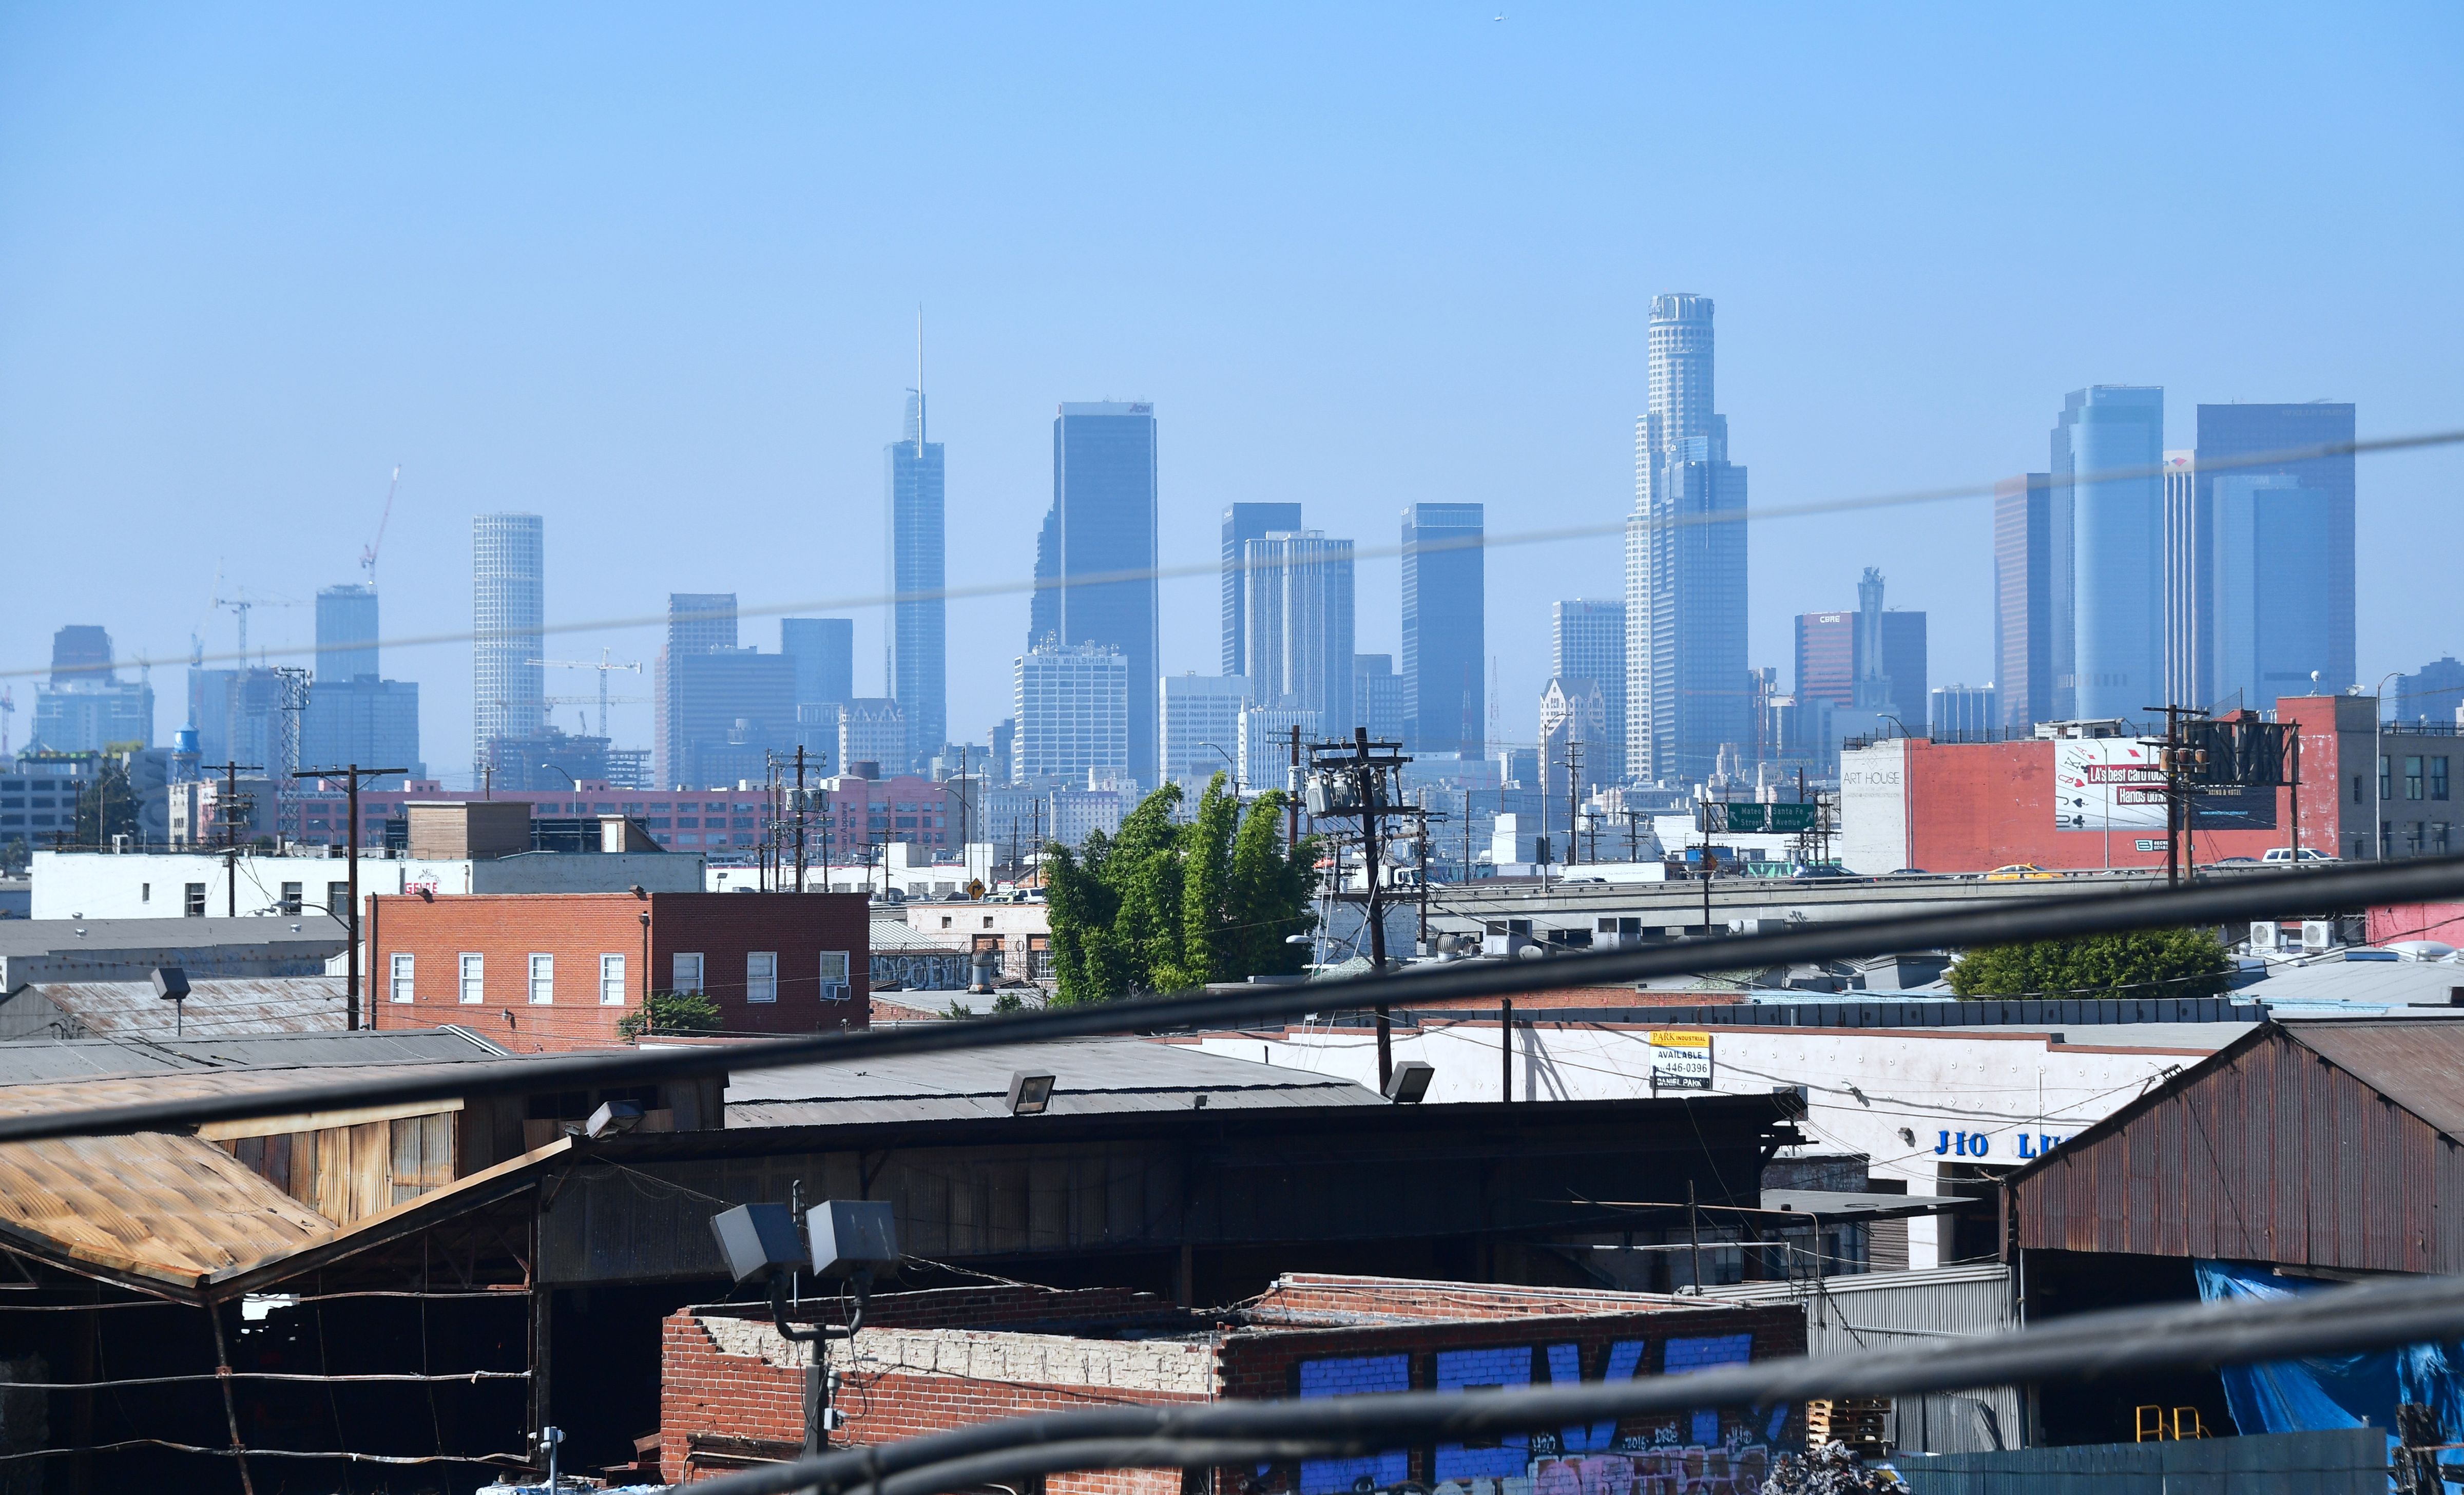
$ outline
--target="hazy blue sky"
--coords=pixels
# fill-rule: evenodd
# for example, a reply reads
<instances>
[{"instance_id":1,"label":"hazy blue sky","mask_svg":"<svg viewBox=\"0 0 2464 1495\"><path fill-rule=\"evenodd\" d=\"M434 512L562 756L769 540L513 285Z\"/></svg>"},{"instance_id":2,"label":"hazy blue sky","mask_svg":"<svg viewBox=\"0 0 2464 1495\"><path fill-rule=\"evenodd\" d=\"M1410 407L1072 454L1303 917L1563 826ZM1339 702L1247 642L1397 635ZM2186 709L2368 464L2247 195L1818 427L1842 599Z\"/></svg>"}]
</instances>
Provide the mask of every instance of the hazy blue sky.
<instances>
[{"instance_id":1,"label":"hazy blue sky","mask_svg":"<svg viewBox=\"0 0 2464 1495\"><path fill-rule=\"evenodd\" d=\"M1391 546L1407 501L1483 500L1493 533L1620 517L1630 505L1649 297L1683 288L1717 298L1719 404L1760 504L1972 480L2040 467L2063 392L2090 382L2165 385L2171 445L2189 445L2199 401L2352 399L2365 436L2462 426L2464 13L2453 7L1563 8L1492 0L1478 6L1016 8L10 6L0 18L0 668L39 668L60 623L106 624L124 654L231 646L212 584L297 599L357 575L394 462L405 471L380 569L388 633L469 627L472 515L505 508L546 515L550 621L655 613L669 590L737 590L749 605L882 586L882 469L926 307L935 434L948 443L953 583L1023 579L1049 492L1049 419L1061 399L1156 402L1166 561L1210 559L1226 501L1294 498L1329 532ZM1933 684L1990 677L1988 506L1970 503L1764 524L1751 537L1754 659L1787 667L1790 614L1852 605L1858 568L1881 564L1896 604L1931 612ZM2365 677L2464 647L2452 577L2464 451L2364 460L2360 652ZM1493 554L1487 605L1504 737L1531 737L1551 599L1620 594L1618 544L1596 540ZM1027 605L1014 595L952 606L951 730L979 739L1005 707ZM385 672L420 680L430 768L468 773L469 647L395 650ZM1217 668L1215 583L1166 583L1166 667ZM1397 564L1374 560L1358 577L1360 649L1397 646ZM652 630L562 636L557 657L651 658ZM307 641L305 609L257 611L253 641ZM881 689L880 627L858 621L858 689ZM154 674L165 733L186 711L177 669ZM646 744L649 711L634 706L617 735Z\"/></svg>"}]
</instances>

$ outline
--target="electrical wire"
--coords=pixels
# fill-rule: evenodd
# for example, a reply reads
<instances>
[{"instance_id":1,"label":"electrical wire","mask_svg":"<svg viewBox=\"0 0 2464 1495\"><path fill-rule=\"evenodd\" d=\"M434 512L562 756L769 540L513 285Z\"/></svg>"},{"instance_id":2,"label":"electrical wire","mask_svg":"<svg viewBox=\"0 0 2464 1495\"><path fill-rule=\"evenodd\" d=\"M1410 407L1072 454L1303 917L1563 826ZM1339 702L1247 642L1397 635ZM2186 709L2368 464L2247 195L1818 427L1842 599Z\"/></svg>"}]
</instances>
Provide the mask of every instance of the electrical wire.
<instances>
[{"instance_id":1,"label":"electrical wire","mask_svg":"<svg viewBox=\"0 0 2464 1495\"><path fill-rule=\"evenodd\" d=\"M1617 983L1700 969L1705 963L1766 965L1889 954L1897 951L2055 938L2222 922L2276 909L2293 895L2313 903L2362 905L2431 901L2464 893L2464 856L2324 868L2290 881L2061 895L2013 907L1807 925L1777 934L1561 957L1545 962L1462 962L1440 970L1044 1009L968 1022L846 1031L728 1045L574 1054L435 1066L415 1076L355 1076L351 1081L0 1116L0 1141L184 1128L217 1120L442 1098L530 1092L581 1086L675 1080L814 1063L998 1047L1060 1039L1225 1027L1349 1005L1408 1005L1415 998L1450 1000L1515 995L1567 985Z\"/></svg>"},{"instance_id":2,"label":"electrical wire","mask_svg":"<svg viewBox=\"0 0 2464 1495\"><path fill-rule=\"evenodd\" d=\"M1003 1419L934 1435L853 1448L722 1477L697 1486L697 1495L780 1495L805 1488L884 1495L930 1495L1014 1473L1079 1468L1203 1466L1328 1451L1371 1450L1407 1443L1491 1439L1528 1430L1712 1406L1771 1406L1801 1400L1946 1393L2123 1371L2146 1373L2365 1351L2464 1335L2464 1279L2406 1277L2262 1302L2133 1308L2057 1319L2015 1331L1878 1352L1765 1360L1684 1374L1477 1392L1413 1392L1291 1400L1162 1404Z\"/></svg>"},{"instance_id":3,"label":"electrical wire","mask_svg":"<svg viewBox=\"0 0 2464 1495\"><path fill-rule=\"evenodd\" d=\"M670 611L544 625L531 631L539 636L808 612L885 608L912 603L946 602L1157 581L1221 577L1225 568L1219 559L1047 578L732 606L722 611ZM1753 507L1740 511L1683 516L1655 521L1661 530L1748 523L1992 497L2002 478L1982 482ZM2273 468L2297 462L2419 450L2464 443L2464 429L2333 443L2202 461L2201 473ZM1411 549L1423 555L1462 549L1483 551L1624 535L1633 515L1624 514L1613 520L1417 542ZM252 657L237 650L120 659L96 669L123 670L195 666L276 657L296 658L372 646L357 643L259 648ZM392 649L472 642L479 636L474 629L449 629L380 639L374 647ZM2165 467L2142 465L2073 474L2068 483L2079 486L2164 476ZM1400 558L1406 546L1383 543L1354 545L1354 561ZM0 680L49 674L50 664L0 671Z\"/></svg>"}]
</instances>

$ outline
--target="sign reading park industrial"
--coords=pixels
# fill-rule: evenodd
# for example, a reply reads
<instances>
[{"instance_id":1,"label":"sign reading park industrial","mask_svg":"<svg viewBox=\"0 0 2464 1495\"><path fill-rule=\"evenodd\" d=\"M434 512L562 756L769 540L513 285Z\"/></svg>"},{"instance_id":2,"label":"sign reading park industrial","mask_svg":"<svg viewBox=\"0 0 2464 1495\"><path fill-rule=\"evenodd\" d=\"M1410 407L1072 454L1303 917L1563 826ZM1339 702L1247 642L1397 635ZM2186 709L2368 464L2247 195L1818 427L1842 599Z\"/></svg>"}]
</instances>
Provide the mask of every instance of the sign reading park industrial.
<instances>
[{"instance_id":1,"label":"sign reading park industrial","mask_svg":"<svg viewBox=\"0 0 2464 1495\"><path fill-rule=\"evenodd\" d=\"M1713 1067L1711 1033L1701 1030L1654 1030L1648 1035L1651 1047L1650 1075L1653 1089L1707 1090L1712 1089Z\"/></svg>"},{"instance_id":2,"label":"sign reading park industrial","mask_svg":"<svg viewBox=\"0 0 2464 1495\"><path fill-rule=\"evenodd\" d=\"M1703 805L1705 832L1714 834L1757 832L1796 835L1816 828L1819 806L1815 804L1786 802L1774 803L1708 802Z\"/></svg>"}]
</instances>

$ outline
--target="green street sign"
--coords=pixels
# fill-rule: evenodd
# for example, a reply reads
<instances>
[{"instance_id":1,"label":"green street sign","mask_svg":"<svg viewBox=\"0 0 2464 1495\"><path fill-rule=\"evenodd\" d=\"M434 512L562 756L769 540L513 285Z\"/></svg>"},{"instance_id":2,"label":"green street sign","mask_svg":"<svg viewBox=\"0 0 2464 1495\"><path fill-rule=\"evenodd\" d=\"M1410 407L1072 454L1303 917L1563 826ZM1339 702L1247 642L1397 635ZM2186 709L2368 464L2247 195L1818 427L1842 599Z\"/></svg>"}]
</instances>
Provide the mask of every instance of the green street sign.
<instances>
[{"instance_id":1,"label":"green street sign","mask_svg":"<svg viewBox=\"0 0 2464 1495\"><path fill-rule=\"evenodd\" d=\"M1819 806L1802 803L1708 802L1702 807L1705 832L1796 834L1816 828Z\"/></svg>"}]
</instances>

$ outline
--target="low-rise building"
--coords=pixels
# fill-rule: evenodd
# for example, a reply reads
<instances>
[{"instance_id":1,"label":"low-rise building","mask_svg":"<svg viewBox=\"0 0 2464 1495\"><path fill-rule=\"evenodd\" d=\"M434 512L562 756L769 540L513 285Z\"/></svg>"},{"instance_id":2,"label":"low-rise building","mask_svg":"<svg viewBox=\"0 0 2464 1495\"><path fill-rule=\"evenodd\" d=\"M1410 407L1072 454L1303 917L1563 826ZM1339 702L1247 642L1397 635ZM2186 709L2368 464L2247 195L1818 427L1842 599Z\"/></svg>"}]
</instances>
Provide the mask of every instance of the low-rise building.
<instances>
[{"instance_id":1,"label":"low-rise building","mask_svg":"<svg viewBox=\"0 0 2464 1495\"><path fill-rule=\"evenodd\" d=\"M699 993L717 1006L720 1032L784 1034L869 1026L869 941L868 902L859 895L811 892L745 897L701 892L642 892L539 896L387 894L372 899L365 929L371 975L370 1024L383 1028L463 1023L520 1051L594 1046L621 1042L620 1022L656 992Z\"/></svg>"}]
</instances>

